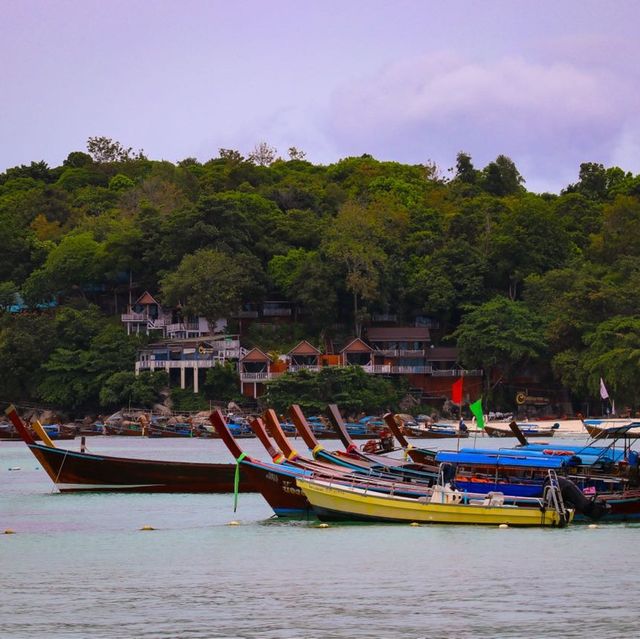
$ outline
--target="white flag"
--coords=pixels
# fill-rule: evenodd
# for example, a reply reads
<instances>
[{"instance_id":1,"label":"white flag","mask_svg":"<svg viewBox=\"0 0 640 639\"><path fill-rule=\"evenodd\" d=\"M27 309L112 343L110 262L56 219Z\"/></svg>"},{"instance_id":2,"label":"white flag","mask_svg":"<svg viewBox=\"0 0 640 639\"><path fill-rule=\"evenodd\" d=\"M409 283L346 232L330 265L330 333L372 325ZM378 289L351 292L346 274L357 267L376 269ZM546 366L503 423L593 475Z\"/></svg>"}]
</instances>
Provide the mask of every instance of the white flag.
<instances>
[{"instance_id":1,"label":"white flag","mask_svg":"<svg viewBox=\"0 0 640 639\"><path fill-rule=\"evenodd\" d=\"M602 399L608 399L609 395L603 380L604 379L600 378L600 394Z\"/></svg>"}]
</instances>

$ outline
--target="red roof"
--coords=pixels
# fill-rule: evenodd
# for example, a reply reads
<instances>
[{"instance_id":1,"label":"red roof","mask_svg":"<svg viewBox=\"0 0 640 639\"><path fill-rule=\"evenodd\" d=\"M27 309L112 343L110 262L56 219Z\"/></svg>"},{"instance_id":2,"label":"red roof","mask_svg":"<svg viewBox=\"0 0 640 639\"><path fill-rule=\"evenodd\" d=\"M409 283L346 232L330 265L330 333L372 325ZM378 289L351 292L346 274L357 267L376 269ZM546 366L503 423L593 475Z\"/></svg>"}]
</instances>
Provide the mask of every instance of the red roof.
<instances>
[{"instance_id":1,"label":"red roof","mask_svg":"<svg viewBox=\"0 0 640 639\"><path fill-rule=\"evenodd\" d=\"M430 341L430 333L428 328L420 327L371 327L367 329L367 338L371 341L379 342L388 341Z\"/></svg>"},{"instance_id":2,"label":"red roof","mask_svg":"<svg viewBox=\"0 0 640 639\"><path fill-rule=\"evenodd\" d=\"M288 354L289 356L296 355L317 355L321 354L320 350L315 347L307 341L303 340L291 350Z\"/></svg>"},{"instance_id":3,"label":"red roof","mask_svg":"<svg viewBox=\"0 0 640 639\"><path fill-rule=\"evenodd\" d=\"M158 303L148 291L146 291L137 299L136 304L146 305L153 304L158 304Z\"/></svg>"},{"instance_id":4,"label":"red roof","mask_svg":"<svg viewBox=\"0 0 640 639\"><path fill-rule=\"evenodd\" d=\"M341 353L348 352L371 352L374 350L362 340L359 338L354 338L340 351Z\"/></svg>"},{"instance_id":5,"label":"red roof","mask_svg":"<svg viewBox=\"0 0 640 639\"><path fill-rule=\"evenodd\" d=\"M270 361L269 356L265 354L262 350L256 347L247 352L244 357L242 357L240 361L245 362L266 361Z\"/></svg>"}]
</instances>

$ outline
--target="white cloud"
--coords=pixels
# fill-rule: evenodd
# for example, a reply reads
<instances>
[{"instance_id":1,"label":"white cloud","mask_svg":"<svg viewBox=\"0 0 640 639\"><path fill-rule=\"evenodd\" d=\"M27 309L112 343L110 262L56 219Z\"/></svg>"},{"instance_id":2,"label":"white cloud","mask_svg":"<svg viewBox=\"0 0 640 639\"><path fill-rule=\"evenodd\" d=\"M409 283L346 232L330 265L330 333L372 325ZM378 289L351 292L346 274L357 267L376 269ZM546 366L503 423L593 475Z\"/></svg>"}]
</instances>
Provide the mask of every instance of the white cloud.
<instances>
[{"instance_id":1,"label":"white cloud","mask_svg":"<svg viewBox=\"0 0 640 639\"><path fill-rule=\"evenodd\" d=\"M340 89L334 94L326 126L329 133L342 153L372 153L379 157L418 162L431 158L446 166L453 164L457 151L469 151L480 166L503 153L511 156L520 168L527 166L529 185L555 185L555 190L564 187L567 174L576 174L580 162L591 161L610 163L619 157L628 165L636 156L640 140L639 127L626 127L626 122L635 115L638 93L637 85L612 68L602 66L582 67L574 61L559 60L540 62L511 57L481 62L446 53L411 59L387 67L371 77Z\"/></svg>"}]
</instances>

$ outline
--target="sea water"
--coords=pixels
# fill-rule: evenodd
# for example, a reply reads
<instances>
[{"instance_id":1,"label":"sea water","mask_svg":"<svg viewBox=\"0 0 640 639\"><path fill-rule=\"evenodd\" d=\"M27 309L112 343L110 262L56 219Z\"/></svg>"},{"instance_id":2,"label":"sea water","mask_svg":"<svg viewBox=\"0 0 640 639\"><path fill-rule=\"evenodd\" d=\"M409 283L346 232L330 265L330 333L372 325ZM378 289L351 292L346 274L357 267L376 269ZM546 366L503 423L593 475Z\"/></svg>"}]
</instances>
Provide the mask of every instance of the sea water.
<instances>
[{"instance_id":1,"label":"sea water","mask_svg":"<svg viewBox=\"0 0 640 639\"><path fill-rule=\"evenodd\" d=\"M0 533L11 528L16 534L0 536L0 638L212 638L309 638L390 637L394 638L541 637L605 637L638 636L639 588L638 524L574 525L566 529L502 529L494 527L379 525L333 525L319 529L317 521L277 521L259 494L240 494L237 513L233 512L233 495L143 494L60 494L52 489L52 482L22 443L0 441ZM96 437L87 439L90 450L113 455L187 461L230 461L230 456L219 440ZM241 440L249 454L261 455L257 440ZM482 440L482 447L511 445L511 440ZM421 443L455 450L456 440ZM60 442L60 447L79 448L77 442ZM145 524L156 530L140 531Z\"/></svg>"}]
</instances>

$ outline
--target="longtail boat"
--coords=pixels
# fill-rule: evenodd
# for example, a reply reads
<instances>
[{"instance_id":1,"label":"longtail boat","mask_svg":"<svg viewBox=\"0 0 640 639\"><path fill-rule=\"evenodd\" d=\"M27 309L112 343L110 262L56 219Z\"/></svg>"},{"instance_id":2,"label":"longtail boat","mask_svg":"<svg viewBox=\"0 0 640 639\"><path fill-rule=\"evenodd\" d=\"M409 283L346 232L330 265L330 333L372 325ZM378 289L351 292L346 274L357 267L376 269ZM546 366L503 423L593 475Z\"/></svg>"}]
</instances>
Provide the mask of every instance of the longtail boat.
<instances>
[{"instance_id":1,"label":"longtail boat","mask_svg":"<svg viewBox=\"0 0 640 639\"><path fill-rule=\"evenodd\" d=\"M534 437L553 437L556 432L559 428L559 424L554 424L553 426L544 428L539 426L540 425L525 423L517 423L518 426L523 436L529 438ZM500 427L487 424L484 427L485 432L491 437L514 437L513 430L509 427Z\"/></svg>"},{"instance_id":2,"label":"longtail boat","mask_svg":"<svg viewBox=\"0 0 640 639\"><path fill-rule=\"evenodd\" d=\"M469 431L444 423L429 423L415 424L405 423L404 426L405 433L410 437L432 439L457 438L465 438L469 437Z\"/></svg>"},{"instance_id":3,"label":"longtail boat","mask_svg":"<svg viewBox=\"0 0 640 639\"><path fill-rule=\"evenodd\" d=\"M171 492L224 493L234 491L235 464L222 464L164 461L122 458L56 448L50 440L48 444L38 445L12 405L6 412L25 443L61 492ZM255 487L247 481L242 487L242 491L255 491Z\"/></svg>"},{"instance_id":4,"label":"longtail boat","mask_svg":"<svg viewBox=\"0 0 640 639\"><path fill-rule=\"evenodd\" d=\"M416 499L372 492L362 488L339 485L327 481L300 477L297 481L320 520L341 521L405 522L428 523L524 526L548 526L563 527L572 520L575 511L565 508L558 487L551 484L544 499L530 500L529 505L513 505L501 494L475 496L463 494L445 485L435 487L431 495Z\"/></svg>"},{"instance_id":5,"label":"longtail boat","mask_svg":"<svg viewBox=\"0 0 640 639\"><path fill-rule=\"evenodd\" d=\"M406 456L416 463L423 464L427 466L433 465L435 460L436 451L419 447L414 447L406 438L399 425L397 416L391 413L387 413L384 417L385 422L402 447Z\"/></svg>"},{"instance_id":6,"label":"longtail boat","mask_svg":"<svg viewBox=\"0 0 640 639\"><path fill-rule=\"evenodd\" d=\"M636 421L625 424L609 426L604 425L608 422L601 420L583 420L583 424L588 433L593 440L610 439L636 439L640 438L640 422Z\"/></svg>"},{"instance_id":7,"label":"longtail boat","mask_svg":"<svg viewBox=\"0 0 640 639\"><path fill-rule=\"evenodd\" d=\"M238 465L240 474L240 486L245 479L261 493L276 515L281 516L308 516L312 514L312 510L308 501L301 490L296 486L296 478L305 475L311 476L312 472L284 463L273 463L265 462L246 455L230 431L223 415L219 410L214 410L210 416L210 421Z\"/></svg>"},{"instance_id":8,"label":"longtail boat","mask_svg":"<svg viewBox=\"0 0 640 639\"><path fill-rule=\"evenodd\" d=\"M364 468L366 472L378 473L383 472L396 477L401 477L406 481L431 482L438 475L434 471L417 464L407 464L402 460L378 456L368 459L366 455L360 453L361 459L354 458L348 453L329 452L320 444L309 427L299 405L291 405L291 415L296 428L315 458L342 466L352 467L355 463L357 468Z\"/></svg>"}]
</instances>

